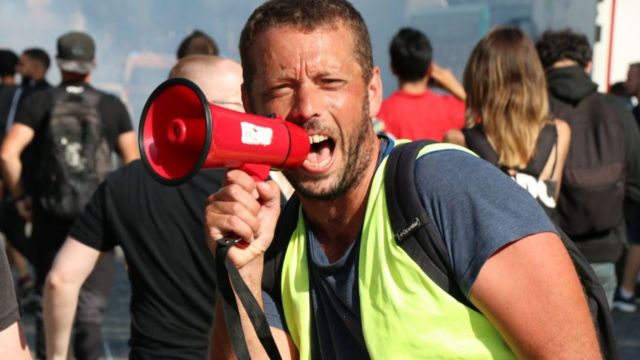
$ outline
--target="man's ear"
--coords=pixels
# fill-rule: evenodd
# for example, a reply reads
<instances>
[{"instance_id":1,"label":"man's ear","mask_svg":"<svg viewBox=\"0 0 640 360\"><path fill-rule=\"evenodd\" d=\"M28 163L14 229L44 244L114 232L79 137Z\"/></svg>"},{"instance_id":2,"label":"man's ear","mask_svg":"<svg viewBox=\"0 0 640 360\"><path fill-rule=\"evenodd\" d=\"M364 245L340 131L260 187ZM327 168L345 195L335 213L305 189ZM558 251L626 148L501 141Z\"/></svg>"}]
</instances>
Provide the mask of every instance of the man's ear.
<instances>
[{"instance_id":1,"label":"man's ear","mask_svg":"<svg viewBox=\"0 0 640 360\"><path fill-rule=\"evenodd\" d=\"M371 118L377 115L379 111L381 106L383 93L381 76L379 67L375 66L372 70L372 76L370 81L367 87L368 94L369 108L369 117Z\"/></svg>"}]
</instances>

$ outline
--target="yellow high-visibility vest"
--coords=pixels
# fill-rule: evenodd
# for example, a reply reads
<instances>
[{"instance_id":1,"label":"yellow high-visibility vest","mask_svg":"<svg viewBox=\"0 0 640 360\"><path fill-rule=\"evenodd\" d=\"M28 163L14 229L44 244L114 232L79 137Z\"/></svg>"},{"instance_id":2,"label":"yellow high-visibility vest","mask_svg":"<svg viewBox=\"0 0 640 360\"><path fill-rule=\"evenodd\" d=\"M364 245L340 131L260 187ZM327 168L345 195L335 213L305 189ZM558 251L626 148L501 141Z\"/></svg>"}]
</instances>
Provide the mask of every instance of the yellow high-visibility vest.
<instances>
[{"instance_id":1,"label":"yellow high-visibility vest","mask_svg":"<svg viewBox=\"0 0 640 360\"><path fill-rule=\"evenodd\" d=\"M481 314L459 302L433 282L402 248L396 244L389 219L383 181L386 158L375 172L368 200L359 252L358 283L362 327L368 354L374 359L509 359L516 358L502 337L492 324ZM306 232L302 213L299 209L298 222L285 253L281 279L281 288L285 319L291 337L298 349L301 359L311 359L311 312ZM449 144L432 144L423 148L418 157L431 151L460 148Z\"/></svg>"}]
</instances>

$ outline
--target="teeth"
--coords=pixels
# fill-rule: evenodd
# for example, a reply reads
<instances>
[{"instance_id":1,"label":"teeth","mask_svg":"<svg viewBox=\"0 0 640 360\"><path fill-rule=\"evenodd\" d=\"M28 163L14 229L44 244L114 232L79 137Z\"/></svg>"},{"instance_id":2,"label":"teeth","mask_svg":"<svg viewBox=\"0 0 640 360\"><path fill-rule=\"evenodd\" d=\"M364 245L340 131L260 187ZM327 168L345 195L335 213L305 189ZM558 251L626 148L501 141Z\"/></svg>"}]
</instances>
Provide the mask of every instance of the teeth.
<instances>
[{"instance_id":1,"label":"teeth","mask_svg":"<svg viewBox=\"0 0 640 360\"><path fill-rule=\"evenodd\" d=\"M328 139L328 137L323 135L317 135L317 134L309 137L310 143L313 144L319 143Z\"/></svg>"}]
</instances>

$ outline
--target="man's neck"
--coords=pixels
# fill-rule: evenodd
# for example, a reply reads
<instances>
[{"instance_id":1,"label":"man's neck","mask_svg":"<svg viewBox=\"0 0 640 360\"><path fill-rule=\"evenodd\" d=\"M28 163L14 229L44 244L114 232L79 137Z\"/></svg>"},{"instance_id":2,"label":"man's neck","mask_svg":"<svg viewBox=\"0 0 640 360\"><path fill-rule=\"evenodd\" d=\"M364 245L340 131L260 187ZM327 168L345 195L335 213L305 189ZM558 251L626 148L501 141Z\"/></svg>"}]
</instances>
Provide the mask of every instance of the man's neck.
<instances>
[{"instance_id":1,"label":"man's neck","mask_svg":"<svg viewBox=\"0 0 640 360\"><path fill-rule=\"evenodd\" d=\"M88 74L70 73L72 72L61 71L61 76L62 82L83 82L88 83L90 78Z\"/></svg>"},{"instance_id":2,"label":"man's neck","mask_svg":"<svg viewBox=\"0 0 640 360\"><path fill-rule=\"evenodd\" d=\"M373 155L370 160L360 182L338 199L329 201L312 200L301 197L301 203L307 217L313 228L314 234L319 241L323 250L328 258L332 262L340 258L351 244L356 240L363 222L367 204L369 188L377 166L377 155L380 149L380 140L374 139L372 148L368 150Z\"/></svg>"},{"instance_id":3,"label":"man's neck","mask_svg":"<svg viewBox=\"0 0 640 360\"><path fill-rule=\"evenodd\" d=\"M554 69L564 68L568 67L575 66L579 65L576 61L568 59L562 59L553 63L551 67Z\"/></svg>"},{"instance_id":4,"label":"man's neck","mask_svg":"<svg viewBox=\"0 0 640 360\"><path fill-rule=\"evenodd\" d=\"M399 90L412 95L419 95L425 93L427 90L427 82L428 78L422 79L418 81L412 82L399 82Z\"/></svg>"},{"instance_id":5,"label":"man's neck","mask_svg":"<svg viewBox=\"0 0 640 360\"><path fill-rule=\"evenodd\" d=\"M552 64L551 68L554 69L558 69L576 66L580 66L585 72L586 74L590 74L592 69L592 64L590 61L587 65L583 66L576 61L568 59L562 59Z\"/></svg>"},{"instance_id":6,"label":"man's neck","mask_svg":"<svg viewBox=\"0 0 640 360\"><path fill-rule=\"evenodd\" d=\"M8 75L10 76L2 76L2 78L0 80L0 84L2 84L4 86L12 86L16 84L15 79L15 78L16 77Z\"/></svg>"}]
</instances>

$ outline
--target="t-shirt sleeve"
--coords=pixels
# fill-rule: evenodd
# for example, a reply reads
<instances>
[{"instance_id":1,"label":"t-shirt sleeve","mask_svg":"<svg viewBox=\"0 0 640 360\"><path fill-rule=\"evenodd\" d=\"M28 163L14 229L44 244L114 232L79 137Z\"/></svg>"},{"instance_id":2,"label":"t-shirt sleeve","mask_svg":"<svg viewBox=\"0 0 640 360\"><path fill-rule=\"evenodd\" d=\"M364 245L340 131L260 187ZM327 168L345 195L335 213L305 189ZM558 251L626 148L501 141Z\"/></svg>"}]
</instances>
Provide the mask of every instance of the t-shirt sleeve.
<instances>
[{"instance_id":1,"label":"t-shirt sleeve","mask_svg":"<svg viewBox=\"0 0 640 360\"><path fill-rule=\"evenodd\" d=\"M0 323L0 331L3 331L15 322L19 320L20 316L12 277L5 252L4 247L0 245Z\"/></svg>"},{"instance_id":2,"label":"t-shirt sleeve","mask_svg":"<svg viewBox=\"0 0 640 360\"><path fill-rule=\"evenodd\" d=\"M133 130L132 124L132 120L126 107L123 102L119 99L113 95L113 101L112 110L114 114L116 121L116 135L119 135L123 133L128 132Z\"/></svg>"},{"instance_id":3,"label":"t-shirt sleeve","mask_svg":"<svg viewBox=\"0 0 640 360\"><path fill-rule=\"evenodd\" d=\"M100 251L108 251L116 246L114 239L106 234L105 230L108 214L107 207L109 191L108 190L108 181L103 181L94 193L90 201L85 207L81 215L76 220L73 226L69 232L69 236L86 245Z\"/></svg>"},{"instance_id":4,"label":"t-shirt sleeve","mask_svg":"<svg viewBox=\"0 0 640 360\"><path fill-rule=\"evenodd\" d=\"M49 91L38 91L25 98L19 105L17 109L14 122L25 125L35 130L40 126L46 117L48 111L50 111L50 106L51 100Z\"/></svg>"},{"instance_id":5,"label":"t-shirt sleeve","mask_svg":"<svg viewBox=\"0 0 640 360\"><path fill-rule=\"evenodd\" d=\"M416 161L416 186L424 206L444 240L457 281L466 296L468 296L480 270L490 256L506 245L530 235L542 232L556 232L555 228L541 207L528 192L519 186L509 177L487 162L465 152L457 150L442 150L425 155Z\"/></svg>"}]
</instances>

